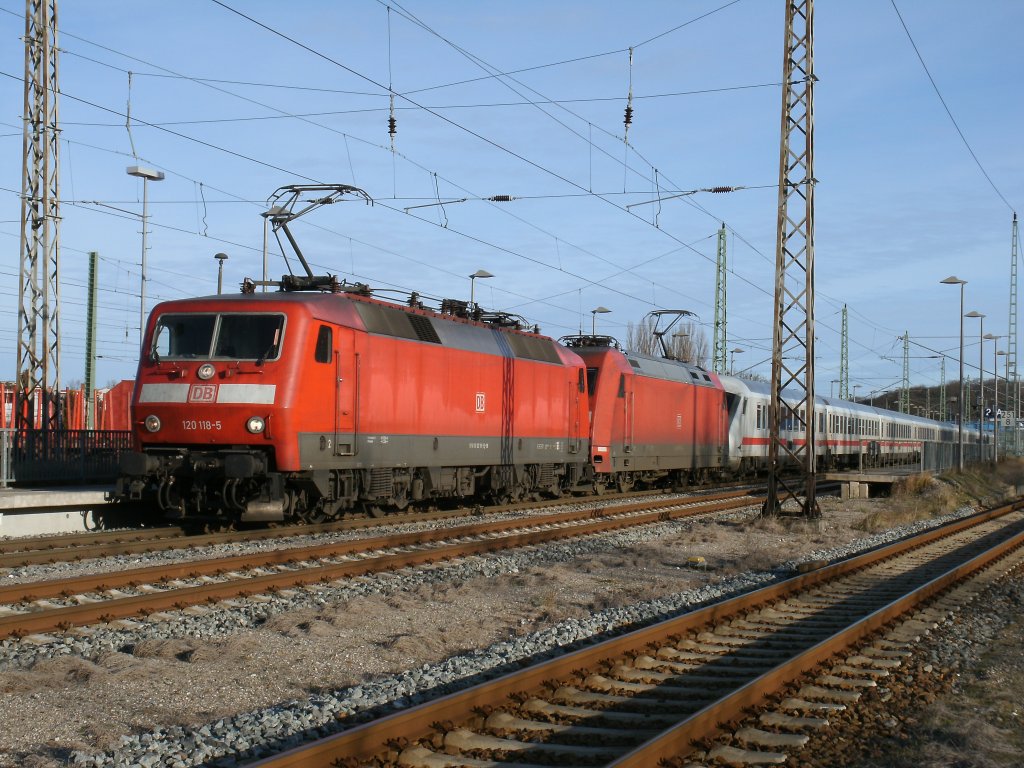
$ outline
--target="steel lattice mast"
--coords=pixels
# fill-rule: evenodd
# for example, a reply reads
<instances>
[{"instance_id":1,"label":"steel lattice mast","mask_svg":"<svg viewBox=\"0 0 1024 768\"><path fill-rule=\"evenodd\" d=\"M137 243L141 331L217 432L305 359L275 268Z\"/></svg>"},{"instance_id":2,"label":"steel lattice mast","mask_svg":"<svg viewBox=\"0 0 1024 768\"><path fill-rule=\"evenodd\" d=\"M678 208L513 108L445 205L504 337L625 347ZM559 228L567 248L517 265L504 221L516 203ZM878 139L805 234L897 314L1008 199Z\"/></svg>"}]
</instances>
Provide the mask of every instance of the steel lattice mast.
<instances>
[{"instance_id":1,"label":"steel lattice mast","mask_svg":"<svg viewBox=\"0 0 1024 768\"><path fill-rule=\"evenodd\" d=\"M787 0L785 33L777 243L775 278L769 455L768 495L763 512L771 516L792 511L811 518L821 515L816 500L816 420L814 416L814 245L813 89L815 78L813 67L813 0ZM783 463L798 467L796 473L783 476ZM794 501L799 510L784 510L785 503Z\"/></svg>"},{"instance_id":2,"label":"steel lattice mast","mask_svg":"<svg viewBox=\"0 0 1024 768\"><path fill-rule=\"evenodd\" d=\"M15 424L20 429L41 425L44 429L58 427L60 418L58 406L60 345L59 320L59 167L57 0L26 0L23 161L19 286L18 347ZM37 416L33 412L36 405L42 409Z\"/></svg>"},{"instance_id":3,"label":"steel lattice mast","mask_svg":"<svg viewBox=\"0 0 1024 768\"><path fill-rule=\"evenodd\" d=\"M947 360L943 354L941 358L940 375L940 394L939 417L939 421L945 422L947 418L947 409L946 370L945 365Z\"/></svg>"},{"instance_id":4,"label":"steel lattice mast","mask_svg":"<svg viewBox=\"0 0 1024 768\"><path fill-rule=\"evenodd\" d=\"M713 356L713 372L720 374L728 373L727 360L728 351L727 328L727 264L726 241L726 229L724 221L718 233L718 242L716 266L715 314L714 321Z\"/></svg>"},{"instance_id":5,"label":"steel lattice mast","mask_svg":"<svg viewBox=\"0 0 1024 768\"><path fill-rule=\"evenodd\" d=\"M1019 435L1015 419L1020 419L1020 389L1017 362L1018 318L1018 287L1017 276L1018 254L1018 227L1017 216L1014 211L1012 223L1011 246L1009 313L1007 359L1008 373L1007 387L1011 390L1008 399L1014 418L1014 449L1016 453L1020 452Z\"/></svg>"},{"instance_id":6,"label":"steel lattice mast","mask_svg":"<svg viewBox=\"0 0 1024 768\"><path fill-rule=\"evenodd\" d=\"M910 386L909 381L910 377L909 332L905 331L904 335L901 338L903 343L902 376L899 405L900 412L906 414L910 414Z\"/></svg>"},{"instance_id":7,"label":"steel lattice mast","mask_svg":"<svg viewBox=\"0 0 1024 768\"><path fill-rule=\"evenodd\" d=\"M840 399L845 400L849 400L849 370L848 347L848 318L847 305L844 304L842 309L841 328L840 375Z\"/></svg>"}]
</instances>

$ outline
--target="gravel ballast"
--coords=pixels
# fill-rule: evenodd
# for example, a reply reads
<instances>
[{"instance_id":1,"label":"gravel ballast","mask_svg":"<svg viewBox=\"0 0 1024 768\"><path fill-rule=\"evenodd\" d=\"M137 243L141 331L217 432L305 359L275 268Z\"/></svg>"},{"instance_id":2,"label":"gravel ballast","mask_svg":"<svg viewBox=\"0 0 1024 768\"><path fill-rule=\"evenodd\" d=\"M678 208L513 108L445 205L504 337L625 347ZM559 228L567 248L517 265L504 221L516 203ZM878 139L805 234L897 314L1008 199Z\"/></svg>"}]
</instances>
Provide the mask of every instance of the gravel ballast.
<instances>
[{"instance_id":1,"label":"gravel ballast","mask_svg":"<svg viewBox=\"0 0 1024 768\"><path fill-rule=\"evenodd\" d=\"M565 652L597 638L624 631L788 577L799 561L840 559L971 512L967 507L952 515L860 537L842 517L838 503L819 526L807 525L797 544L791 532L757 527L755 510L670 523L359 579L219 605L203 611L179 612L166 622L135 622L122 629L103 628L38 644L14 641L0 642L0 714L16 707L27 732L0 743L0 765L164 766L233 765L352 725L389 710L404 708L517 668L518 661ZM87 722L70 732L47 732L45 708L63 699L83 697L90 681L101 687L105 679L121 689L113 701L130 710L107 729ZM17 689L48 669L51 680L30 695ZM705 573L684 567L690 554L704 554L712 568ZM271 659L265 680L244 659ZM146 673L140 678L118 672L135 664ZM441 605L452 614L428 621ZM841 546L820 547L820 543L844 540ZM223 663L236 653L240 664ZM26 723L38 723L39 735Z\"/></svg>"}]
</instances>

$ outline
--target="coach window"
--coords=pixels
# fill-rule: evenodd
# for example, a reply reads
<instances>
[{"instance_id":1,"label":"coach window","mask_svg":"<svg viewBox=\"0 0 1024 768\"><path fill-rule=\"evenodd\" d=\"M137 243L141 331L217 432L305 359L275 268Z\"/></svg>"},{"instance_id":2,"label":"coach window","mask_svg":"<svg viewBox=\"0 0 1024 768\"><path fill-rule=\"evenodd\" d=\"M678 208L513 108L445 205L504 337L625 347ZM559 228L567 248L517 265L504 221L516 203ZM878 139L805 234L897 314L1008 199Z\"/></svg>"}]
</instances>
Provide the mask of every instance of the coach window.
<instances>
[{"instance_id":1,"label":"coach window","mask_svg":"<svg viewBox=\"0 0 1024 768\"><path fill-rule=\"evenodd\" d=\"M327 326L320 326L317 337L315 352L315 361L319 363L329 363L332 359L332 336L333 336L331 327Z\"/></svg>"}]
</instances>

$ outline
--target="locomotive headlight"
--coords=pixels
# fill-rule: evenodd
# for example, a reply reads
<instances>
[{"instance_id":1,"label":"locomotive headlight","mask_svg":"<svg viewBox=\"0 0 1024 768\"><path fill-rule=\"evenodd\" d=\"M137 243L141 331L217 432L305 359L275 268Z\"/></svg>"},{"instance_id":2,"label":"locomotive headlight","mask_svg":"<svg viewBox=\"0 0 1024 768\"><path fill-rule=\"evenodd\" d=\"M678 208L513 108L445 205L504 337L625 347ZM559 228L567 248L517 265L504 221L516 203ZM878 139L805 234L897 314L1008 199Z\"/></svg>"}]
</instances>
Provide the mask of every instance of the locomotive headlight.
<instances>
[{"instance_id":1,"label":"locomotive headlight","mask_svg":"<svg viewBox=\"0 0 1024 768\"><path fill-rule=\"evenodd\" d=\"M265 428L265 422L263 418L258 416L254 416L249 418L246 424L246 427L249 432L253 434L259 434L263 432Z\"/></svg>"},{"instance_id":2,"label":"locomotive headlight","mask_svg":"<svg viewBox=\"0 0 1024 768\"><path fill-rule=\"evenodd\" d=\"M203 380L209 380L214 376L215 370L214 366L210 363L203 363L197 370L197 376Z\"/></svg>"},{"instance_id":3,"label":"locomotive headlight","mask_svg":"<svg viewBox=\"0 0 1024 768\"><path fill-rule=\"evenodd\" d=\"M158 416L150 414L144 419L144 426L149 432L154 433L160 430L162 425Z\"/></svg>"}]
</instances>

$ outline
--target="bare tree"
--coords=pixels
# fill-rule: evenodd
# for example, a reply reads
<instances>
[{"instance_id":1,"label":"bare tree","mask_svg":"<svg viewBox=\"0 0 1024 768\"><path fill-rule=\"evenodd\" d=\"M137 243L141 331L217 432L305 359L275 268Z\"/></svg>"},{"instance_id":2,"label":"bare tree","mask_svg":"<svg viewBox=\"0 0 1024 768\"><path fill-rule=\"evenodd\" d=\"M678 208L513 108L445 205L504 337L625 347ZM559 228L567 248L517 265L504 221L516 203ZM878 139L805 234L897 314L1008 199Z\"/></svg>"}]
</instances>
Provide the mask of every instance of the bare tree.
<instances>
[{"instance_id":1,"label":"bare tree","mask_svg":"<svg viewBox=\"0 0 1024 768\"><path fill-rule=\"evenodd\" d=\"M703 328L691 320L679 324L678 328L666 342L670 358L706 367L709 356L709 341ZM665 354L654 332L657 319L649 315L637 323L629 322L627 326L627 337L626 346L628 350L638 353L659 356Z\"/></svg>"}]
</instances>

